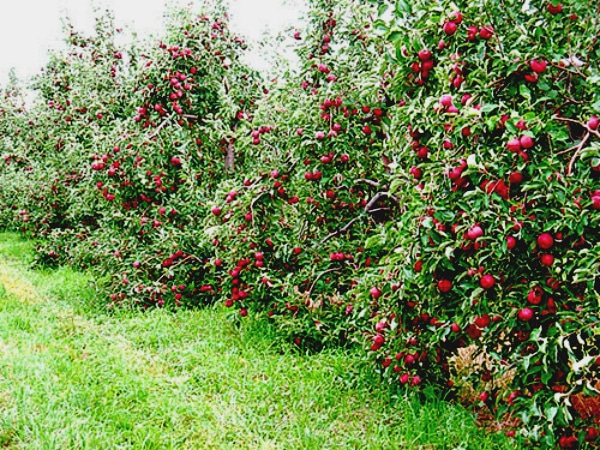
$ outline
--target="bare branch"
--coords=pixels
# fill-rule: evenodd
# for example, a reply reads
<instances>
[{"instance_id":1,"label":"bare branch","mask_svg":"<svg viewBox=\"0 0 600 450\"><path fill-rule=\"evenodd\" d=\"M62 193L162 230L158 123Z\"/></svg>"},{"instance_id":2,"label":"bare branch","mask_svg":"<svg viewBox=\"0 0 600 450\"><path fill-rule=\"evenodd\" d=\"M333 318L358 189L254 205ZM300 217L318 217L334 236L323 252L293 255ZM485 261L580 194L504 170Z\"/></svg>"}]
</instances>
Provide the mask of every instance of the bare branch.
<instances>
[{"instance_id":1,"label":"bare branch","mask_svg":"<svg viewBox=\"0 0 600 450\"><path fill-rule=\"evenodd\" d=\"M378 201L383 197L390 197L390 194L386 192L380 191L382 192L377 192L366 205L364 209L365 213L370 213L372 208L375 204Z\"/></svg>"},{"instance_id":2,"label":"bare branch","mask_svg":"<svg viewBox=\"0 0 600 450\"><path fill-rule=\"evenodd\" d=\"M358 184L363 183L369 185L373 187L379 187L380 183L379 182L367 179L356 179L354 184Z\"/></svg>"},{"instance_id":3,"label":"bare branch","mask_svg":"<svg viewBox=\"0 0 600 450\"><path fill-rule=\"evenodd\" d=\"M319 274L315 279L311 285L309 289L306 294L307 297L310 297L315 286L318 280L323 276L328 273L341 270L339 269L341 268L331 268L319 273Z\"/></svg>"},{"instance_id":4,"label":"bare branch","mask_svg":"<svg viewBox=\"0 0 600 450\"><path fill-rule=\"evenodd\" d=\"M571 175L575 161L583 149L583 148L587 142L588 138L589 140L590 133L588 132L581 141L578 146L575 147L576 150L571 159L568 166L567 171L567 175Z\"/></svg>"},{"instance_id":5,"label":"bare branch","mask_svg":"<svg viewBox=\"0 0 600 450\"><path fill-rule=\"evenodd\" d=\"M168 117L163 120L163 121L154 131L154 132L149 135L148 138L151 139L152 139L158 135L162 129L163 128L169 123L169 117Z\"/></svg>"},{"instance_id":6,"label":"bare branch","mask_svg":"<svg viewBox=\"0 0 600 450\"><path fill-rule=\"evenodd\" d=\"M227 152L225 160L225 168L228 170L233 170L234 168L235 152L235 148L232 141L229 141L228 145L227 146Z\"/></svg>"},{"instance_id":7,"label":"bare branch","mask_svg":"<svg viewBox=\"0 0 600 450\"><path fill-rule=\"evenodd\" d=\"M345 225L341 228L331 233L324 238L321 242L321 244L322 244L333 238L342 234L349 230L354 223L360 218L356 217L351 220Z\"/></svg>"}]
</instances>

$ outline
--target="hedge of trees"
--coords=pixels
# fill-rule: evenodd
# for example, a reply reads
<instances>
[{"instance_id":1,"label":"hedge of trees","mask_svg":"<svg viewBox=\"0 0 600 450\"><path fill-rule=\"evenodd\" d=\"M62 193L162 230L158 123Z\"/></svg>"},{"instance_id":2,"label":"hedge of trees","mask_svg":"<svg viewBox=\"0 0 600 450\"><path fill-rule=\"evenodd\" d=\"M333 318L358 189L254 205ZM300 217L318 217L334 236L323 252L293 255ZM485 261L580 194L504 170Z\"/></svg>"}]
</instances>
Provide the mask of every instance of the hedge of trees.
<instances>
[{"instance_id":1,"label":"hedge of trees","mask_svg":"<svg viewBox=\"0 0 600 450\"><path fill-rule=\"evenodd\" d=\"M160 41L121 48L115 43L118 31L109 12L97 19L95 34L87 36L68 27L65 51L56 52L35 82L37 101L27 108L14 81L4 88L1 103L0 226L24 233L37 241L39 264L69 263L92 271L106 307L194 307L222 302L236 312L232 317L265 316L277 326L280 337L312 351L328 346L361 346L383 381L410 391L433 385L455 392L459 399L493 415L506 432L532 444L570 448L597 444L600 431L599 369L600 231L600 9L593 1L415 1L376 2L312 0L308 28L292 32L301 63L299 69L261 75L244 64L245 40L229 30L227 13L218 5L199 12L186 9L175 13Z\"/></svg>"}]
</instances>

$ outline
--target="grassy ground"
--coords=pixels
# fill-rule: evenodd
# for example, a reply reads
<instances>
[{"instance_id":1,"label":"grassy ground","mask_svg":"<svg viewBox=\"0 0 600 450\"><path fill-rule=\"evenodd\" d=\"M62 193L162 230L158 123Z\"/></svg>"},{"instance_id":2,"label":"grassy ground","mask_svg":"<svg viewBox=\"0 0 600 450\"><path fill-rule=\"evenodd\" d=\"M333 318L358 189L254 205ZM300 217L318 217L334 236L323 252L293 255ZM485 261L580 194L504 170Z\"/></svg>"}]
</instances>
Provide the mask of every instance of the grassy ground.
<instances>
[{"instance_id":1,"label":"grassy ground","mask_svg":"<svg viewBox=\"0 0 600 450\"><path fill-rule=\"evenodd\" d=\"M269 324L246 321L238 328L226 320L227 312L220 308L172 313L156 309L147 313L118 312L110 315L87 307L94 300L86 276L66 268L45 272L27 270L31 255L31 245L10 234L0 234L0 447L35 449L362 449L471 448L475 449L516 448L501 435L488 435L475 427L472 416L465 410L437 399L397 398L371 380L367 370L361 369L357 355L342 351L329 351L314 355L302 355L271 345Z\"/></svg>"}]
</instances>

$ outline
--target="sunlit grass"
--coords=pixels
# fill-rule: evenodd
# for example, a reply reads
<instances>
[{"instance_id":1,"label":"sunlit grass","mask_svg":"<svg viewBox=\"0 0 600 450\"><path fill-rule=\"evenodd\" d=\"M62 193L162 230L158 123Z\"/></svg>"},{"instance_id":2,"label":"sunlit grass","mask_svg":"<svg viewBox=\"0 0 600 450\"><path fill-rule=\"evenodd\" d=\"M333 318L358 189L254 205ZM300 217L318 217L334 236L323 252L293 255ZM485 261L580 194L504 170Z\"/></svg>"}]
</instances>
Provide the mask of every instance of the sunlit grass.
<instances>
[{"instance_id":1,"label":"sunlit grass","mask_svg":"<svg viewBox=\"0 0 600 450\"><path fill-rule=\"evenodd\" d=\"M440 400L434 394L425 399L393 396L390 390L374 382L372 373L361 363L358 352L329 350L315 355L302 355L273 343L270 324L247 319L238 326L227 320L227 311L218 307L177 313L159 310L142 313L123 311L110 314L87 307L95 299L86 276L66 268L45 272L33 272L26 268L31 259L31 245L7 234L0 236L1 278L0 297L0 447L31 449L281 449L516 448L502 436L488 435L476 427L472 416L463 409Z\"/></svg>"}]
</instances>

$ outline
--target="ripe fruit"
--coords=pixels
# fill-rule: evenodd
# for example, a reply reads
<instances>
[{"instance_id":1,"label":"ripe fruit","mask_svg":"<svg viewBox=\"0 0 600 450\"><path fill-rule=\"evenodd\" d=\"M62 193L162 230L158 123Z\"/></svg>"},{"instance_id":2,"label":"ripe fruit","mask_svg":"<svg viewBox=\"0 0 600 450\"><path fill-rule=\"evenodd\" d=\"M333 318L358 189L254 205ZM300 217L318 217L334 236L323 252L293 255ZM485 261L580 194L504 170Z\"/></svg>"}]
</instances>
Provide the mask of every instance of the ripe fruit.
<instances>
[{"instance_id":1,"label":"ripe fruit","mask_svg":"<svg viewBox=\"0 0 600 450\"><path fill-rule=\"evenodd\" d=\"M598 195L591 194L592 206L592 208L596 210L600 210L600 194Z\"/></svg>"},{"instance_id":2,"label":"ripe fruit","mask_svg":"<svg viewBox=\"0 0 600 450\"><path fill-rule=\"evenodd\" d=\"M523 179L523 177L522 173L518 172L511 172L509 175L509 183L512 185L517 185L522 183Z\"/></svg>"},{"instance_id":3,"label":"ripe fruit","mask_svg":"<svg viewBox=\"0 0 600 450\"><path fill-rule=\"evenodd\" d=\"M422 170L419 168L415 166L414 166L409 169L409 172L414 178L418 180L419 179L422 177Z\"/></svg>"},{"instance_id":4,"label":"ripe fruit","mask_svg":"<svg viewBox=\"0 0 600 450\"><path fill-rule=\"evenodd\" d=\"M213 206L211 209L212 214L216 216L219 216L221 214L222 210L217 206Z\"/></svg>"},{"instance_id":5,"label":"ripe fruit","mask_svg":"<svg viewBox=\"0 0 600 450\"><path fill-rule=\"evenodd\" d=\"M373 344L380 346L384 344L385 343L385 339L383 335L379 334L378 334L374 336L373 340Z\"/></svg>"},{"instance_id":6,"label":"ripe fruit","mask_svg":"<svg viewBox=\"0 0 600 450\"><path fill-rule=\"evenodd\" d=\"M551 267L554 262L554 258L553 255L549 254L542 254L540 258L540 260L541 264L547 267Z\"/></svg>"},{"instance_id":7,"label":"ripe fruit","mask_svg":"<svg viewBox=\"0 0 600 450\"><path fill-rule=\"evenodd\" d=\"M599 128L600 124L600 119L597 117L599 116L593 116L588 120L587 125L590 130L596 130Z\"/></svg>"},{"instance_id":8,"label":"ripe fruit","mask_svg":"<svg viewBox=\"0 0 600 450\"><path fill-rule=\"evenodd\" d=\"M493 27L488 25L481 28L479 35L482 39L487 40L488 40L493 36L494 32L494 31Z\"/></svg>"},{"instance_id":9,"label":"ripe fruit","mask_svg":"<svg viewBox=\"0 0 600 450\"><path fill-rule=\"evenodd\" d=\"M445 94L440 97L440 104L445 107L449 107L452 106L452 96L448 94Z\"/></svg>"},{"instance_id":10,"label":"ripe fruit","mask_svg":"<svg viewBox=\"0 0 600 450\"><path fill-rule=\"evenodd\" d=\"M537 73L533 72L534 73L529 73L524 76L524 78L527 82L531 83L535 83L538 81L538 77L539 78Z\"/></svg>"},{"instance_id":11,"label":"ripe fruit","mask_svg":"<svg viewBox=\"0 0 600 450\"><path fill-rule=\"evenodd\" d=\"M522 135L520 139L520 144L523 149L528 149L532 147L533 147L534 143L533 139L530 136L526 135Z\"/></svg>"},{"instance_id":12,"label":"ripe fruit","mask_svg":"<svg viewBox=\"0 0 600 450\"><path fill-rule=\"evenodd\" d=\"M450 16L450 20L457 24L459 24L462 22L463 18L463 16L461 12L459 11L455 11L451 13L450 12L449 18Z\"/></svg>"},{"instance_id":13,"label":"ripe fruit","mask_svg":"<svg viewBox=\"0 0 600 450\"><path fill-rule=\"evenodd\" d=\"M440 292L445 293L449 292L452 288L452 282L446 279L442 279L438 281L437 286Z\"/></svg>"},{"instance_id":14,"label":"ripe fruit","mask_svg":"<svg viewBox=\"0 0 600 450\"><path fill-rule=\"evenodd\" d=\"M377 299L382 296L382 291L377 287L372 287L370 290L370 294L373 299Z\"/></svg>"},{"instance_id":15,"label":"ripe fruit","mask_svg":"<svg viewBox=\"0 0 600 450\"><path fill-rule=\"evenodd\" d=\"M542 289L538 286L537 286L532 289L529 292L527 296L527 300L530 304L534 305L538 305L542 302L543 293Z\"/></svg>"},{"instance_id":16,"label":"ripe fruit","mask_svg":"<svg viewBox=\"0 0 600 450\"><path fill-rule=\"evenodd\" d=\"M419 60L424 61L430 60L432 56L432 52L430 50L424 49L418 52L418 56Z\"/></svg>"},{"instance_id":17,"label":"ripe fruit","mask_svg":"<svg viewBox=\"0 0 600 450\"><path fill-rule=\"evenodd\" d=\"M522 150L520 139L514 138L507 142L506 147L510 152L517 153Z\"/></svg>"},{"instance_id":18,"label":"ripe fruit","mask_svg":"<svg viewBox=\"0 0 600 450\"><path fill-rule=\"evenodd\" d=\"M475 318L474 322L477 327L481 328L485 328L490 324L491 320L488 314L482 314L484 315Z\"/></svg>"},{"instance_id":19,"label":"ripe fruit","mask_svg":"<svg viewBox=\"0 0 600 450\"><path fill-rule=\"evenodd\" d=\"M443 30L445 34L450 36L454 34L455 34L456 30L457 30L457 26L456 22L450 21L449 22L445 22L443 26Z\"/></svg>"},{"instance_id":20,"label":"ripe fruit","mask_svg":"<svg viewBox=\"0 0 600 450\"><path fill-rule=\"evenodd\" d=\"M475 225L469 229L467 233L467 237L471 240L475 240L480 237L484 234L482 229L479 225Z\"/></svg>"},{"instance_id":21,"label":"ripe fruit","mask_svg":"<svg viewBox=\"0 0 600 450\"><path fill-rule=\"evenodd\" d=\"M547 6L547 10L550 14L555 15L556 15L562 12L563 6L562 8L562 4L558 3L560 4L555 5L551 2L549 2Z\"/></svg>"},{"instance_id":22,"label":"ripe fruit","mask_svg":"<svg viewBox=\"0 0 600 450\"><path fill-rule=\"evenodd\" d=\"M537 239L537 243L538 247L545 250L549 249L553 246L554 240L551 234L549 233L544 233L540 235L539 235Z\"/></svg>"},{"instance_id":23,"label":"ripe fruit","mask_svg":"<svg viewBox=\"0 0 600 450\"><path fill-rule=\"evenodd\" d=\"M546 70L547 66L547 62L544 60L537 60L535 59L530 61L530 66L533 72L540 74L542 73Z\"/></svg>"},{"instance_id":24,"label":"ripe fruit","mask_svg":"<svg viewBox=\"0 0 600 450\"><path fill-rule=\"evenodd\" d=\"M517 316L521 321L525 321L526 322L532 319L534 315L533 309L525 307L527 308L523 308L518 311Z\"/></svg>"},{"instance_id":25,"label":"ripe fruit","mask_svg":"<svg viewBox=\"0 0 600 450\"><path fill-rule=\"evenodd\" d=\"M485 275L484 274L480 280L480 284L483 289L488 289L492 288L495 284L495 279L492 275L488 274Z\"/></svg>"}]
</instances>

